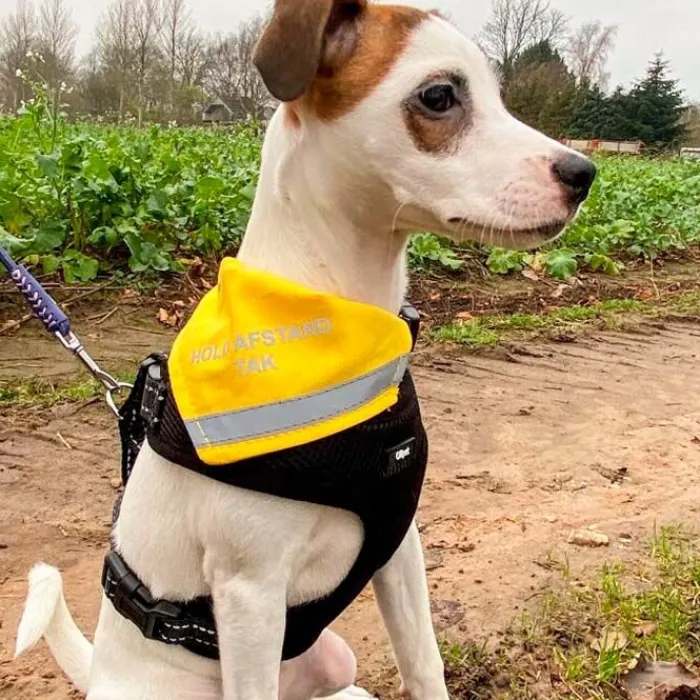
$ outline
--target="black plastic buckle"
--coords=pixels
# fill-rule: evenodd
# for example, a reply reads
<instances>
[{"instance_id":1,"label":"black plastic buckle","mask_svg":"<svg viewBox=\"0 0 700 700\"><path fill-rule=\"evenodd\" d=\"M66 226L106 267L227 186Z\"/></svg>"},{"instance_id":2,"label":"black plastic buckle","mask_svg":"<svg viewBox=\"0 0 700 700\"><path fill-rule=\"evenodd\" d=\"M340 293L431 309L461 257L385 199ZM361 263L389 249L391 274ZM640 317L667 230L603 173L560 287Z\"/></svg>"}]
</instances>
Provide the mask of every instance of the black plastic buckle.
<instances>
[{"instance_id":1,"label":"black plastic buckle","mask_svg":"<svg viewBox=\"0 0 700 700\"><path fill-rule=\"evenodd\" d=\"M140 411L141 416L148 426L151 427L159 422L161 418L165 402L165 390L162 380L162 358L151 356L144 361L141 366L141 371L145 372L145 379Z\"/></svg>"},{"instance_id":2,"label":"black plastic buckle","mask_svg":"<svg viewBox=\"0 0 700 700\"><path fill-rule=\"evenodd\" d=\"M399 317L408 325L412 338L412 350L415 349L418 339L420 328L420 324L421 322L419 312L409 303L404 303L399 312Z\"/></svg>"},{"instance_id":3,"label":"black plastic buckle","mask_svg":"<svg viewBox=\"0 0 700 700\"><path fill-rule=\"evenodd\" d=\"M141 582L134 573L130 571L119 555L115 552L110 552L106 557L102 580L103 588L113 590L112 604L119 613L138 627L145 638L155 639L154 632L156 623L163 620L177 622L182 615L182 610L178 606L166 601L155 601L148 590ZM117 587L107 581L109 573Z\"/></svg>"}]
</instances>

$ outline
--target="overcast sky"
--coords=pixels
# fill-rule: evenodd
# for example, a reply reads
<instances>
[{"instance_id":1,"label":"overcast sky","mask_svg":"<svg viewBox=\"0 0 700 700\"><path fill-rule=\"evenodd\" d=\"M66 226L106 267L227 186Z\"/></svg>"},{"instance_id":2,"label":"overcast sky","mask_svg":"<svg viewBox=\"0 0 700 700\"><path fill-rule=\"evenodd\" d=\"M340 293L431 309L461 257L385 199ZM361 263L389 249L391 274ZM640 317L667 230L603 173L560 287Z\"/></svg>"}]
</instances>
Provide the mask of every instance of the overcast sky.
<instances>
[{"instance_id":1,"label":"overcast sky","mask_svg":"<svg viewBox=\"0 0 700 700\"><path fill-rule=\"evenodd\" d=\"M619 25L618 44L609 64L613 86L619 83L627 85L642 74L648 61L656 51L663 50L670 61L676 77L680 78L687 97L700 102L700 0L553 0L552 4L570 16L574 25L596 19ZM234 29L240 21L266 9L269 0L189 0L193 15L205 32L226 32ZM492 0L411 0L409 4L446 10L465 33L471 35L476 33L488 16ZM109 4L109 0L67 0L81 26L79 50L83 51L91 44L95 24L101 11ZM0 16L14 7L15 0L0 0Z\"/></svg>"}]
</instances>

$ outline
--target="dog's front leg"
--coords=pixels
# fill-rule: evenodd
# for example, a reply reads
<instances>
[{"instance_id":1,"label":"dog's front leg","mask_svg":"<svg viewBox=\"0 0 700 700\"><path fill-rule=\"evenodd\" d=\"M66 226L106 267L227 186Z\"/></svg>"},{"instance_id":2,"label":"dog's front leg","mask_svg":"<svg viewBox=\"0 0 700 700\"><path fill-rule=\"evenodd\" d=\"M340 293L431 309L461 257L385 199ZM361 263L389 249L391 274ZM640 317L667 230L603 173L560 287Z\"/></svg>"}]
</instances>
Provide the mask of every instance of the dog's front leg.
<instances>
[{"instance_id":1,"label":"dog's front leg","mask_svg":"<svg viewBox=\"0 0 700 700\"><path fill-rule=\"evenodd\" d=\"M400 547L388 564L375 575L373 582L374 590L383 619L388 631L402 682L402 691L411 700L445 700L449 698L444 678L444 669L432 622L424 559L417 526L414 522Z\"/></svg>"},{"instance_id":2,"label":"dog's front leg","mask_svg":"<svg viewBox=\"0 0 700 700\"><path fill-rule=\"evenodd\" d=\"M286 605L283 576L246 577L223 570L216 570L211 578L211 585L219 644L223 690L223 700L278 700L280 663L284 634Z\"/></svg>"}]
</instances>

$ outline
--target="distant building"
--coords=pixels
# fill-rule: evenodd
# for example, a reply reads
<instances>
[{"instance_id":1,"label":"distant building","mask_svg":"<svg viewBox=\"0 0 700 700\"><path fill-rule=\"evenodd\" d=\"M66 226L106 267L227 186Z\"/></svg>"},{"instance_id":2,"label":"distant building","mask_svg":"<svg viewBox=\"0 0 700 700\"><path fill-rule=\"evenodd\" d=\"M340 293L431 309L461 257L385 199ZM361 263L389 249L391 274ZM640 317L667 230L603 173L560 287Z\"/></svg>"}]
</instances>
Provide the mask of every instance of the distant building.
<instances>
[{"instance_id":1,"label":"distant building","mask_svg":"<svg viewBox=\"0 0 700 700\"><path fill-rule=\"evenodd\" d=\"M227 124L244 120L249 117L253 116L265 123L269 121L277 107L278 103L272 100L267 101L258 107L250 98L235 95L226 102L220 99L214 100L205 107L202 113L202 122L210 124Z\"/></svg>"},{"instance_id":2,"label":"distant building","mask_svg":"<svg viewBox=\"0 0 700 700\"><path fill-rule=\"evenodd\" d=\"M224 123L229 123L234 121L234 112L230 107L221 100L213 101L205 107L202 114L202 121L205 123L215 123L219 124Z\"/></svg>"},{"instance_id":3,"label":"distant building","mask_svg":"<svg viewBox=\"0 0 700 700\"><path fill-rule=\"evenodd\" d=\"M626 142L622 141L592 140L563 139L562 143L575 150L585 153L593 153L598 152L624 154L625 155L639 155L643 153L645 145L642 141L630 141Z\"/></svg>"}]
</instances>

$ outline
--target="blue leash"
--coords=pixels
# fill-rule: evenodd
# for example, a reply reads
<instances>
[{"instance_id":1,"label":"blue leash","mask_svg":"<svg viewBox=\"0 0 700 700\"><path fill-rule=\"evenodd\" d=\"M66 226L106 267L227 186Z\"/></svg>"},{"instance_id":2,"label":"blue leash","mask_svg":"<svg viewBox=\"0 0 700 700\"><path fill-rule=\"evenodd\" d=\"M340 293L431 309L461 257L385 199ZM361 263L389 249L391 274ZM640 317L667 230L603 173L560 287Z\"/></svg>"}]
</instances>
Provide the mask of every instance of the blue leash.
<instances>
[{"instance_id":1,"label":"blue leash","mask_svg":"<svg viewBox=\"0 0 700 700\"><path fill-rule=\"evenodd\" d=\"M79 359L88 370L106 389L106 401L111 410L119 417L119 412L115 399L116 395L123 391L131 388L130 384L118 381L99 366L87 352L79 339L72 331L69 319L56 303L24 266L16 263L0 245L0 262L8 271L13 281L30 306L34 314L42 323L47 332L57 338L63 347Z\"/></svg>"}]
</instances>

